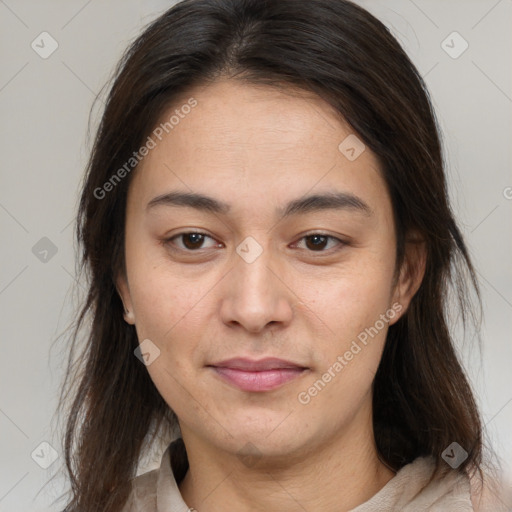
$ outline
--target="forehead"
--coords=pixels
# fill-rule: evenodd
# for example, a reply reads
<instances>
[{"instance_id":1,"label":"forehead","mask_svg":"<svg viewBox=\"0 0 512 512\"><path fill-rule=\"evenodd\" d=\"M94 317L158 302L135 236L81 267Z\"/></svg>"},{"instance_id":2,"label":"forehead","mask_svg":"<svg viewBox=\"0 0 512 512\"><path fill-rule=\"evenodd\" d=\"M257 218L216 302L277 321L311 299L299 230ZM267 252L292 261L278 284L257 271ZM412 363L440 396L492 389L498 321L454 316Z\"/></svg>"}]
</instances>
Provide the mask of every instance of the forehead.
<instances>
[{"instance_id":1,"label":"forehead","mask_svg":"<svg viewBox=\"0 0 512 512\"><path fill-rule=\"evenodd\" d=\"M380 173L378 159L357 137L351 128L331 106L317 96L297 89L281 90L273 87L249 85L231 80L227 80L210 85L193 88L174 102L172 107L163 113L159 121L161 140L152 135L156 145L142 161L135 173L130 191L131 201L148 202L155 196L177 187L192 192L207 193L227 202L270 199L274 205L310 191L335 189L366 196L368 202L386 200L386 187ZM346 141L355 148L357 158L348 158ZM191 97L198 103L193 108L181 109ZM174 114L182 114L174 117L175 124L164 126Z\"/></svg>"},{"instance_id":2,"label":"forehead","mask_svg":"<svg viewBox=\"0 0 512 512\"><path fill-rule=\"evenodd\" d=\"M185 104L188 98L194 97L198 105L174 127L168 138L173 139L178 153L187 153L188 159L204 159L207 154L210 160L217 161L228 155L232 158L240 157L249 165L259 155L268 162L269 157L278 158L278 162L299 160L303 157L318 159L318 153L324 152L328 155L337 150L340 137L352 132L336 111L319 97L306 91L240 83L234 80L225 80L208 86L197 87L174 102L170 112ZM160 118L164 123L169 117L169 111ZM251 162L246 161L250 156Z\"/></svg>"}]
</instances>

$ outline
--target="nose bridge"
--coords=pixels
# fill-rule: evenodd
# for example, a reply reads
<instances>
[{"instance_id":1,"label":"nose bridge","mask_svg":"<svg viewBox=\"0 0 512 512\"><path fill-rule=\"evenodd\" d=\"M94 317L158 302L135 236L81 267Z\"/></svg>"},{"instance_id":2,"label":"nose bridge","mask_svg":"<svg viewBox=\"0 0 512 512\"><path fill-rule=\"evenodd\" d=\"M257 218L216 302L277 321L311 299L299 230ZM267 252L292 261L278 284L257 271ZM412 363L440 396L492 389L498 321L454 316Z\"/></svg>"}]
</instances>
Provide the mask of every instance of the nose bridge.
<instances>
[{"instance_id":1,"label":"nose bridge","mask_svg":"<svg viewBox=\"0 0 512 512\"><path fill-rule=\"evenodd\" d=\"M235 265L236 280L242 285L242 293L252 295L250 291L254 291L254 295L268 292L271 286L270 281L273 275L269 268L272 262L272 255L267 243L264 249L258 242L252 241L244 241L238 246L237 251L239 258Z\"/></svg>"},{"instance_id":2,"label":"nose bridge","mask_svg":"<svg viewBox=\"0 0 512 512\"><path fill-rule=\"evenodd\" d=\"M272 283L270 281L275 277L269 268L272 261L272 253L267 235L259 235L259 242L255 237L251 236L246 237L236 248L237 258L235 259L234 278L237 285L237 293L256 297L261 294L265 294L268 296L271 292Z\"/></svg>"},{"instance_id":3,"label":"nose bridge","mask_svg":"<svg viewBox=\"0 0 512 512\"><path fill-rule=\"evenodd\" d=\"M276 262L266 235L261 235L257 241L256 237L248 236L236 247L235 263L230 275L230 281L224 296L223 314L225 322L237 322L249 330L258 331L264 328L269 322L288 322L291 317L292 309L287 298L286 288L276 274Z\"/></svg>"}]
</instances>

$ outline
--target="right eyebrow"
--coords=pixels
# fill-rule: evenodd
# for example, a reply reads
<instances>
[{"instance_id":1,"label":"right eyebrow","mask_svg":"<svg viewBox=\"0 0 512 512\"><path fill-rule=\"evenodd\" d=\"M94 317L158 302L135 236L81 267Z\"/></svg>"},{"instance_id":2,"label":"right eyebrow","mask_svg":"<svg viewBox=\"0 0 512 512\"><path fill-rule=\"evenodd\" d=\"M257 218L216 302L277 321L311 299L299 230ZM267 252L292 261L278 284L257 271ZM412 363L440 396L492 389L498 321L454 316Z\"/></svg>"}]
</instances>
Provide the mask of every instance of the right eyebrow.
<instances>
[{"instance_id":1,"label":"right eyebrow","mask_svg":"<svg viewBox=\"0 0 512 512\"><path fill-rule=\"evenodd\" d=\"M190 207L202 211L226 215L230 211L230 207L228 204L214 198L202 194L194 193L173 191L153 198L146 206L146 211L154 208L158 206L175 206Z\"/></svg>"}]
</instances>

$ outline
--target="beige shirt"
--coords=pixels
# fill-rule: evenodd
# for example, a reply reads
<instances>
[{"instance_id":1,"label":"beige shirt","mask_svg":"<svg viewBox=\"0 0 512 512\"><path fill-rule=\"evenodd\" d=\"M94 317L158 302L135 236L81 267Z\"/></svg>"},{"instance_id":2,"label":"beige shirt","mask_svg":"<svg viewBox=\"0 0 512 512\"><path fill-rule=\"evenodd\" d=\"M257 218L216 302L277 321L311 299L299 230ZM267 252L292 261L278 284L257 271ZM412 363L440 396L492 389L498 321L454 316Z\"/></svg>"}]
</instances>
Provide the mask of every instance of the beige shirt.
<instances>
[{"instance_id":1,"label":"beige shirt","mask_svg":"<svg viewBox=\"0 0 512 512\"><path fill-rule=\"evenodd\" d=\"M409 464L400 469L390 481L368 501L354 508L351 512L447 512L474 512L470 495L470 483L468 477L455 472L451 473L441 481L435 481L426 486L433 469L433 458L419 457ZM175 476L175 469L171 455L174 440L167 448L163 454L160 467L138 476L132 480L132 492L122 512L189 512L195 510L188 507L181 496ZM492 512L499 510L493 508Z\"/></svg>"}]
</instances>

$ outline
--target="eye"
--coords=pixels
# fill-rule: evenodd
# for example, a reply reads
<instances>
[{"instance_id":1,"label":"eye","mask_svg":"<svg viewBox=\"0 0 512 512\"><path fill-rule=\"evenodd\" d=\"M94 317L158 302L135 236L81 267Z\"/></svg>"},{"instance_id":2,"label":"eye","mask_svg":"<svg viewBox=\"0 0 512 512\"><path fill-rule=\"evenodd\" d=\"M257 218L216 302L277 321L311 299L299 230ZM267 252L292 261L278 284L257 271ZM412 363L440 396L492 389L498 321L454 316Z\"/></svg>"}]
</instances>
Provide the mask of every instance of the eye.
<instances>
[{"instance_id":1,"label":"eye","mask_svg":"<svg viewBox=\"0 0 512 512\"><path fill-rule=\"evenodd\" d=\"M168 239L164 240L164 244L170 244L174 246L178 249L187 252L192 252L207 248L203 246L205 240L209 239L215 242L213 238L201 232L184 232L175 235ZM322 233L313 233L302 237L299 242L303 240L306 241L306 249L312 252L329 252L325 250L330 241L338 242L337 245L342 247L346 243L335 237ZM182 242L181 246L175 242L176 239ZM215 244L209 247L215 247Z\"/></svg>"},{"instance_id":2,"label":"eye","mask_svg":"<svg viewBox=\"0 0 512 512\"><path fill-rule=\"evenodd\" d=\"M345 243L341 240L335 237L322 233L313 233L302 237L299 241L305 240L307 249L313 252L329 252L324 250L329 241L334 241L338 242L337 246L343 246Z\"/></svg>"},{"instance_id":3,"label":"eye","mask_svg":"<svg viewBox=\"0 0 512 512\"><path fill-rule=\"evenodd\" d=\"M214 239L203 233L199 232L184 232L173 236L165 241L165 243L171 243L175 246L174 239L181 239L183 243L181 247L179 245L178 248L179 249L191 252L203 249L202 245L207 237L214 241Z\"/></svg>"}]
</instances>

